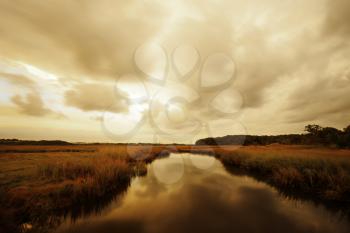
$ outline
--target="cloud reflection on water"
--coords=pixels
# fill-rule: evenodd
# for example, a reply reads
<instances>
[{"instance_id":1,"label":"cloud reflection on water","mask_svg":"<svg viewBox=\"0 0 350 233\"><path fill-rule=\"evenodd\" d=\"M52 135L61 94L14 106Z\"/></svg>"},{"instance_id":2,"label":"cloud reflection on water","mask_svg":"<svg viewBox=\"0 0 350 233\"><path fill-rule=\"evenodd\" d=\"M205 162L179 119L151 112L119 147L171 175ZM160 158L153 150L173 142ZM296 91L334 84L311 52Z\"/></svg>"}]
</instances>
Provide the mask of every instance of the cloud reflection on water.
<instances>
[{"instance_id":1,"label":"cloud reflection on water","mask_svg":"<svg viewBox=\"0 0 350 233\"><path fill-rule=\"evenodd\" d=\"M196 157L178 154L158 161L160 167L163 162L165 167L171 164L171 160L183 159L185 167L184 174L178 183L166 184L158 181L151 169L146 177L139 177L134 180L121 203L111 208L100 216L93 216L79 221L72 225L66 223L57 231L68 233L89 233L98 232L102 233L117 232L167 232L171 233L186 232L245 232L249 233L260 232L279 233L306 232L319 232L323 233L332 232L350 232L349 223L344 219L339 219L321 207L316 207L310 203L287 200L280 196L277 191L265 184L244 176L234 176L228 173L217 160L209 171L199 169L192 164ZM199 158L203 162L203 157Z\"/></svg>"}]
</instances>

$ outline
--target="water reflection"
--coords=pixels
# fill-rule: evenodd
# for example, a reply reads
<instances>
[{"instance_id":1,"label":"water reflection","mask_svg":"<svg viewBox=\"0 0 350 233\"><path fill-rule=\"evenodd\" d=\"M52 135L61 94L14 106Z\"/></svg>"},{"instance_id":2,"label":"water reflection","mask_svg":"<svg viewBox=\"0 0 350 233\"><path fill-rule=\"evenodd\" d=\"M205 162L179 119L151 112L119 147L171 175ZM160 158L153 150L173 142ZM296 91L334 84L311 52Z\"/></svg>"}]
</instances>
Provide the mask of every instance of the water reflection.
<instances>
[{"instance_id":1,"label":"water reflection","mask_svg":"<svg viewBox=\"0 0 350 233\"><path fill-rule=\"evenodd\" d=\"M67 221L56 231L62 233L83 233L138 232L253 232L284 233L295 232L350 232L349 222L327 211L321 207L317 207L310 203L288 200L283 198L272 188L265 184L244 176L235 176L228 173L223 167L219 161L213 159L212 157L186 154L173 154L168 158L157 160L157 169L162 169L162 174L171 178L174 176L174 165L178 166L179 160L183 162L183 173L180 179L175 182L162 182L157 177L157 173L150 163L147 176L134 178L127 192L119 202L114 202L102 214L88 217L79 220L74 223ZM197 164L212 164L204 169Z\"/></svg>"},{"instance_id":2,"label":"water reflection","mask_svg":"<svg viewBox=\"0 0 350 233\"><path fill-rule=\"evenodd\" d=\"M184 162L182 157L180 156L174 156L170 159L159 160L155 160L148 169L148 170L152 169L153 173L159 182L166 184L173 184L179 181L183 177L184 173Z\"/></svg>"}]
</instances>

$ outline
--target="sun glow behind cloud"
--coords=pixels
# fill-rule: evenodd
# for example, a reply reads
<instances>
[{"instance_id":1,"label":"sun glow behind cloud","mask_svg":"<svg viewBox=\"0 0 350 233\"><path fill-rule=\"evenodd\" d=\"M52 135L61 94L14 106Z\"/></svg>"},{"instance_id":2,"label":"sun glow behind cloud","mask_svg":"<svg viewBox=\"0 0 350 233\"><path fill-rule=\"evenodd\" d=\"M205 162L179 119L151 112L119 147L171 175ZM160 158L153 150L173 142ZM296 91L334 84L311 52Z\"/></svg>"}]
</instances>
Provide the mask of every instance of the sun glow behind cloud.
<instances>
[{"instance_id":1,"label":"sun glow behind cloud","mask_svg":"<svg viewBox=\"0 0 350 233\"><path fill-rule=\"evenodd\" d=\"M89 131L88 135L81 136L81 140L98 141L114 140L103 133L101 120L105 114L113 116L113 127L122 131L133 126L139 119L145 119L145 123L133 140L152 141L154 137L149 120L151 108L159 124L165 123L164 116L169 113L175 122L184 114L198 119L203 123L218 122L212 132L216 136L227 134L227 128L219 112L236 112L232 124L241 122L250 134L268 134L300 132L306 123L316 123L342 127L348 124L349 115L350 58L348 13L350 6L346 0L336 2L329 0L310 0L224 1L154 1L146 3L135 1L126 2L92 1L81 5L64 1L50 4L44 1L33 3L22 1L14 2L3 0L0 4L1 21L0 28L4 35L0 39L1 122L2 136L38 138L38 134L29 132L23 125L30 125L41 130L52 129L57 138L69 138L65 132ZM223 62L213 63L212 72L202 72L207 61L215 54L224 54L234 61L236 71L233 81L222 94L212 94L198 87L198 79L208 75L215 85L217 73L222 71ZM185 107L169 106L168 101L179 94L189 104ZM195 49L184 49L184 56L179 52L175 57L181 57L177 70L174 70L174 50L186 47ZM179 79L179 72L184 74L189 67L194 67L187 79ZM214 108L208 108L207 102L218 95ZM148 79L152 77L161 82L166 74L166 81L161 85ZM17 133L9 133L14 126ZM175 124L166 123L175 129ZM80 141L78 134L75 141ZM200 134L198 138L208 135Z\"/></svg>"}]
</instances>

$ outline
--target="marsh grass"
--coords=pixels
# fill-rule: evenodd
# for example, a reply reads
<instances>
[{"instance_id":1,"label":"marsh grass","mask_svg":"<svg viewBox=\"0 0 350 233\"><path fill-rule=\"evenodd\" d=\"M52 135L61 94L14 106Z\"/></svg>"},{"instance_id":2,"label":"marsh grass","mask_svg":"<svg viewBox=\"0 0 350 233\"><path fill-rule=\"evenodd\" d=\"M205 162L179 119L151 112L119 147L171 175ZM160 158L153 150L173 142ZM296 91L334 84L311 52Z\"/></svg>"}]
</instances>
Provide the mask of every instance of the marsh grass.
<instances>
[{"instance_id":1,"label":"marsh grass","mask_svg":"<svg viewBox=\"0 0 350 233\"><path fill-rule=\"evenodd\" d=\"M190 152L209 154L215 155L223 164L228 171L249 175L268 183L275 187L283 193L295 194L299 196L308 196L315 200L326 202L331 202L338 204L350 205L350 151L333 149L322 148L283 146L269 146L265 147L244 147L240 148L220 147L193 147Z\"/></svg>"},{"instance_id":2,"label":"marsh grass","mask_svg":"<svg viewBox=\"0 0 350 233\"><path fill-rule=\"evenodd\" d=\"M133 176L147 175L147 164L155 159L166 156L170 153L186 152L202 154L211 154L218 158L229 172L252 176L275 187L283 194L295 194L302 197L307 196L322 202L339 203L347 209L350 205L350 151L315 147L289 146L250 146L246 147L228 146L191 146L179 145L175 146L123 145L95 145L27 146L5 146L0 148L0 210L0 232L19 232L24 231L46 232L60 224L62 217L70 216L74 219L80 216L98 212L123 193L128 187Z\"/></svg>"},{"instance_id":3,"label":"marsh grass","mask_svg":"<svg viewBox=\"0 0 350 233\"><path fill-rule=\"evenodd\" d=\"M292 157L281 158L277 157L264 158L248 155L241 155L237 152L236 154L222 155L219 156L222 162L227 166L233 166L250 173L254 173L263 177L267 182L285 190L289 189L295 191L299 191L308 194L313 195L317 198L328 200L343 201L349 201L350 187L350 182L349 165L348 161L335 161L330 159L316 158L312 158L304 159Z\"/></svg>"},{"instance_id":4,"label":"marsh grass","mask_svg":"<svg viewBox=\"0 0 350 233\"><path fill-rule=\"evenodd\" d=\"M0 217L9 221L1 224L0 229L5 226L5 232L23 232L23 226L30 226L35 232L44 232L49 229L41 229L42 225L53 227L59 223L62 216L70 216L74 218L99 211L127 189L133 176L145 175L147 171L146 163L156 158L163 151L161 147L151 148L146 155L142 146L110 145L99 145L94 147L90 145L77 145L73 147L62 146L62 148L43 146L29 146L3 149L4 153L0 157L2 166L0 172L6 176L1 185L1 192L0 203L2 207L0 211ZM5 152L10 151L22 151L17 154L12 152ZM23 153L30 149L30 153ZM139 154L143 156L134 156Z\"/></svg>"}]
</instances>

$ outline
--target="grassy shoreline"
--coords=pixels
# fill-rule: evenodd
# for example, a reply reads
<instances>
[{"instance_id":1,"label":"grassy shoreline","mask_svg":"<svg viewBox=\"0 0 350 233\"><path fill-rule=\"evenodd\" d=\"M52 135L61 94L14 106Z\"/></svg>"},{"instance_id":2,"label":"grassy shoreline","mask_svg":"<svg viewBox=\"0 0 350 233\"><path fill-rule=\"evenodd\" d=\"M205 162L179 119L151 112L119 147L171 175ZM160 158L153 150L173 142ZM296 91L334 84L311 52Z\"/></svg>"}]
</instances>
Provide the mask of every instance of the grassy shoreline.
<instances>
[{"instance_id":1,"label":"grassy shoreline","mask_svg":"<svg viewBox=\"0 0 350 233\"><path fill-rule=\"evenodd\" d=\"M226 169L233 173L239 173L248 175L273 186L283 193L288 194L294 193L294 196L301 196L310 197L321 202L325 202L350 206L350 150L345 150L313 147L291 146L255 146L238 148L226 147L207 147L194 147L189 150L181 150L193 153L209 154L213 155L222 162Z\"/></svg>"},{"instance_id":2,"label":"grassy shoreline","mask_svg":"<svg viewBox=\"0 0 350 233\"><path fill-rule=\"evenodd\" d=\"M122 146L106 146L77 145L73 146L18 146L9 150L9 146L0 148L0 173L2 177L0 188L0 222L0 229L4 228L2 232L20 232L27 231L32 228L39 232L46 232L41 226L50 226L59 224L61 217L66 215L77 216L97 212L113 200L119 194L123 193L129 186L132 177L145 175L147 172L146 163L153 161L160 153L164 153L161 147L148 148L144 147Z\"/></svg>"},{"instance_id":3,"label":"grassy shoreline","mask_svg":"<svg viewBox=\"0 0 350 233\"><path fill-rule=\"evenodd\" d=\"M295 146L247 146L243 147L229 146L151 145L88 145L33 146L29 145L17 146L0 146L0 205L0 227L5 228L5 232L20 232L29 226L46 232L39 226L51 226L58 225L62 217L69 215L74 218L92 212L97 212L126 190L130 183L132 177L145 175L147 171L146 164L161 156L170 152L177 153L186 152L213 155L220 160L228 171L235 174L239 173L251 176L275 187L282 193L294 192L298 196L308 196L323 203L337 203L344 206L350 206L350 150L343 150L327 148Z\"/></svg>"}]
</instances>

